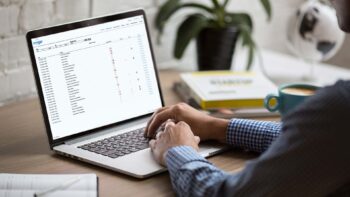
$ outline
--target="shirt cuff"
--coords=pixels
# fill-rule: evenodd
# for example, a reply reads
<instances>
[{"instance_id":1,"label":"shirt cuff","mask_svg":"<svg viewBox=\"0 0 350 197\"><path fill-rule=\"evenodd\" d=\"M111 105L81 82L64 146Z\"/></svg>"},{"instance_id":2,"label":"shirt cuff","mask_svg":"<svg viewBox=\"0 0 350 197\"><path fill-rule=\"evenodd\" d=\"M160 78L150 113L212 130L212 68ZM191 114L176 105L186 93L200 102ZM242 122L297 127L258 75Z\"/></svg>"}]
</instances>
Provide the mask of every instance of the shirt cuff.
<instances>
[{"instance_id":1,"label":"shirt cuff","mask_svg":"<svg viewBox=\"0 0 350 197\"><path fill-rule=\"evenodd\" d=\"M168 152L166 156L166 162L169 173L174 174L184 165L190 162L197 161L206 162L204 163L209 163L209 162L195 151L192 147L188 146L177 146L168 150Z\"/></svg>"},{"instance_id":2,"label":"shirt cuff","mask_svg":"<svg viewBox=\"0 0 350 197\"><path fill-rule=\"evenodd\" d=\"M229 122L226 134L226 140L228 144L241 148L256 152L264 152L280 134L281 128L281 124L273 122L265 121L261 121L241 119L233 119Z\"/></svg>"},{"instance_id":3,"label":"shirt cuff","mask_svg":"<svg viewBox=\"0 0 350 197\"><path fill-rule=\"evenodd\" d=\"M236 127L235 129L235 119L231 119L228 125L226 135L226 143L232 145L234 145L234 140L233 138Z\"/></svg>"}]
</instances>

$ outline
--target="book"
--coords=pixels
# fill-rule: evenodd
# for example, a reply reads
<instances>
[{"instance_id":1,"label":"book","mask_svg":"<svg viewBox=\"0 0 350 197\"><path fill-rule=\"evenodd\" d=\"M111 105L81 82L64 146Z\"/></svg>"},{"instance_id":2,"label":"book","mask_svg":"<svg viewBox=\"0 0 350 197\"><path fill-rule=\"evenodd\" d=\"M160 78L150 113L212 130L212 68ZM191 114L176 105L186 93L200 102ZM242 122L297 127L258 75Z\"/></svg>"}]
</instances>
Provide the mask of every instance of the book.
<instances>
[{"instance_id":1,"label":"book","mask_svg":"<svg viewBox=\"0 0 350 197\"><path fill-rule=\"evenodd\" d=\"M71 196L80 197L98 197L98 177L94 174L82 174L60 175L52 175L44 174L40 175L36 174L10 174L2 173L0 176L0 196L13 197L31 197L35 196L40 197L40 196L51 197Z\"/></svg>"},{"instance_id":2,"label":"book","mask_svg":"<svg viewBox=\"0 0 350 197\"><path fill-rule=\"evenodd\" d=\"M188 92L188 89L185 88L182 83L178 82L177 82L173 84L173 89L177 95L181 98L181 100L185 102L191 106L205 113L214 117L227 119L238 118L251 118L272 117L280 117L279 113L275 112L269 112L267 109L263 108L223 108L217 109L203 110L196 101L192 98Z\"/></svg>"},{"instance_id":3,"label":"book","mask_svg":"<svg viewBox=\"0 0 350 197\"><path fill-rule=\"evenodd\" d=\"M277 87L266 77L260 73L250 72L215 71L203 71L199 72L182 73L180 76L181 78L181 84L190 97L204 110L212 109L229 108L231 109L236 108L263 108L264 99L267 94L277 92Z\"/></svg>"}]
</instances>

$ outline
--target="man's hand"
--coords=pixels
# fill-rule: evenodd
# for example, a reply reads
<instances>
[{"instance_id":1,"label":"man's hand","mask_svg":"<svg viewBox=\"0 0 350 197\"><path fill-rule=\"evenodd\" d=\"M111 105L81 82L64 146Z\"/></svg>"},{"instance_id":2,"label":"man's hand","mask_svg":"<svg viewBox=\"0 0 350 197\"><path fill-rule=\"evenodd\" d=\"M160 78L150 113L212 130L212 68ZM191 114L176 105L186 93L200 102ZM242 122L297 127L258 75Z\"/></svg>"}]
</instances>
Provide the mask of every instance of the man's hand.
<instances>
[{"instance_id":1,"label":"man's hand","mask_svg":"<svg viewBox=\"0 0 350 197\"><path fill-rule=\"evenodd\" d=\"M163 132L159 132L156 137L156 140L151 140L149 143L154 157L156 161L162 165L166 165L165 161L166 155L169 149L176 146L190 146L194 148L194 149L198 151L198 145L200 141L200 137L194 135L189 126L189 125L182 121L175 124L175 123L170 121L165 124L165 129Z\"/></svg>"},{"instance_id":2,"label":"man's hand","mask_svg":"<svg viewBox=\"0 0 350 197\"><path fill-rule=\"evenodd\" d=\"M150 138L154 138L156 133L157 129L169 119L173 120L176 123L182 121L186 122L190 127L194 134L200 137L202 141L209 140L217 140L225 143L226 137L226 132L229 121L228 120L215 118L208 115L195 109L184 103L162 108L155 112L150 120L147 125L145 132L145 136Z\"/></svg>"}]
</instances>

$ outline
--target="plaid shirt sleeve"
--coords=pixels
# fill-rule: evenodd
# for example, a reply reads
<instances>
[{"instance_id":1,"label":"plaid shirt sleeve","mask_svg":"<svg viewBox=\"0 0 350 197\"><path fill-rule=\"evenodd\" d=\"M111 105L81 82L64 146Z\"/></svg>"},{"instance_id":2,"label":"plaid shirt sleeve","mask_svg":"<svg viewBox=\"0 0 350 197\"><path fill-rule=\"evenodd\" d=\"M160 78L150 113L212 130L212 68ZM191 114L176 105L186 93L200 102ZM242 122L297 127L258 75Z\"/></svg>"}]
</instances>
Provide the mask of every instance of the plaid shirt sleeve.
<instances>
[{"instance_id":1,"label":"plaid shirt sleeve","mask_svg":"<svg viewBox=\"0 0 350 197\"><path fill-rule=\"evenodd\" d=\"M197 153L192 147L186 146L178 146L170 149L167 154L166 161L172 184L178 196L216 196L220 186L228 178L234 181L239 178L238 174L234 175L228 174L217 168L204 158ZM234 119L229 122L227 133L227 141L229 144L254 151L263 152L280 133L281 125L277 123L258 121Z\"/></svg>"},{"instance_id":2,"label":"plaid shirt sleeve","mask_svg":"<svg viewBox=\"0 0 350 197\"><path fill-rule=\"evenodd\" d=\"M172 184L177 196L184 196L188 197L197 196L213 196L215 192L215 187L212 186L218 185L219 182L223 182L228 174L220 170L214 166L208 161L197 153L192 147L186 146L178 146L170 149L167 154L166 161Z\"/></svg>"},{"instance_id":3,"label":"plaid shirt sleeve","mask_svg":"<svg viewBox=\"0 0 350 197\"><path fill-rule=\"evenodd\" d=\"M260 152L260 153L265 151L279 135L281 131L281 123L270 122L266 121L261 121L241 119L232 119L229 124L226 134L226 140L228 144L251 151Z\"/></svg>"}]
</instances>

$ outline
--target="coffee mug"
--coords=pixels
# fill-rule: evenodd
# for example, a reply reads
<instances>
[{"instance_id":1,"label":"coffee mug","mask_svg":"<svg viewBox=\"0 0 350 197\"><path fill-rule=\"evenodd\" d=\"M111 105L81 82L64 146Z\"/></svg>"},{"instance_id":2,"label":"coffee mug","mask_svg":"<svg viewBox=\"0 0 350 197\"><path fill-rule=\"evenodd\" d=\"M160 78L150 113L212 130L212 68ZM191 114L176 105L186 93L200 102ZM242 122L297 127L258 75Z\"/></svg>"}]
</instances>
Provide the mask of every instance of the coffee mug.
<instances>
[{"instance_id":1,"label":"coffee mug","mask_svg":"<svg viewBox=\"0 0 350 197\"><path fill-rule=\"evenodd\" d=\"M311 96L316 92L319 87L311 85L301 84L288 84L290 85L286 85L279 87L278 94L279 95L271 94L267 95L264 101L264 104L265 108L271 112L279 111L282 115L285 114L295 107L301 103L307 98ZM271 104L274 99L275 103L272 107Z\"/></svg>"}]
</instances>

